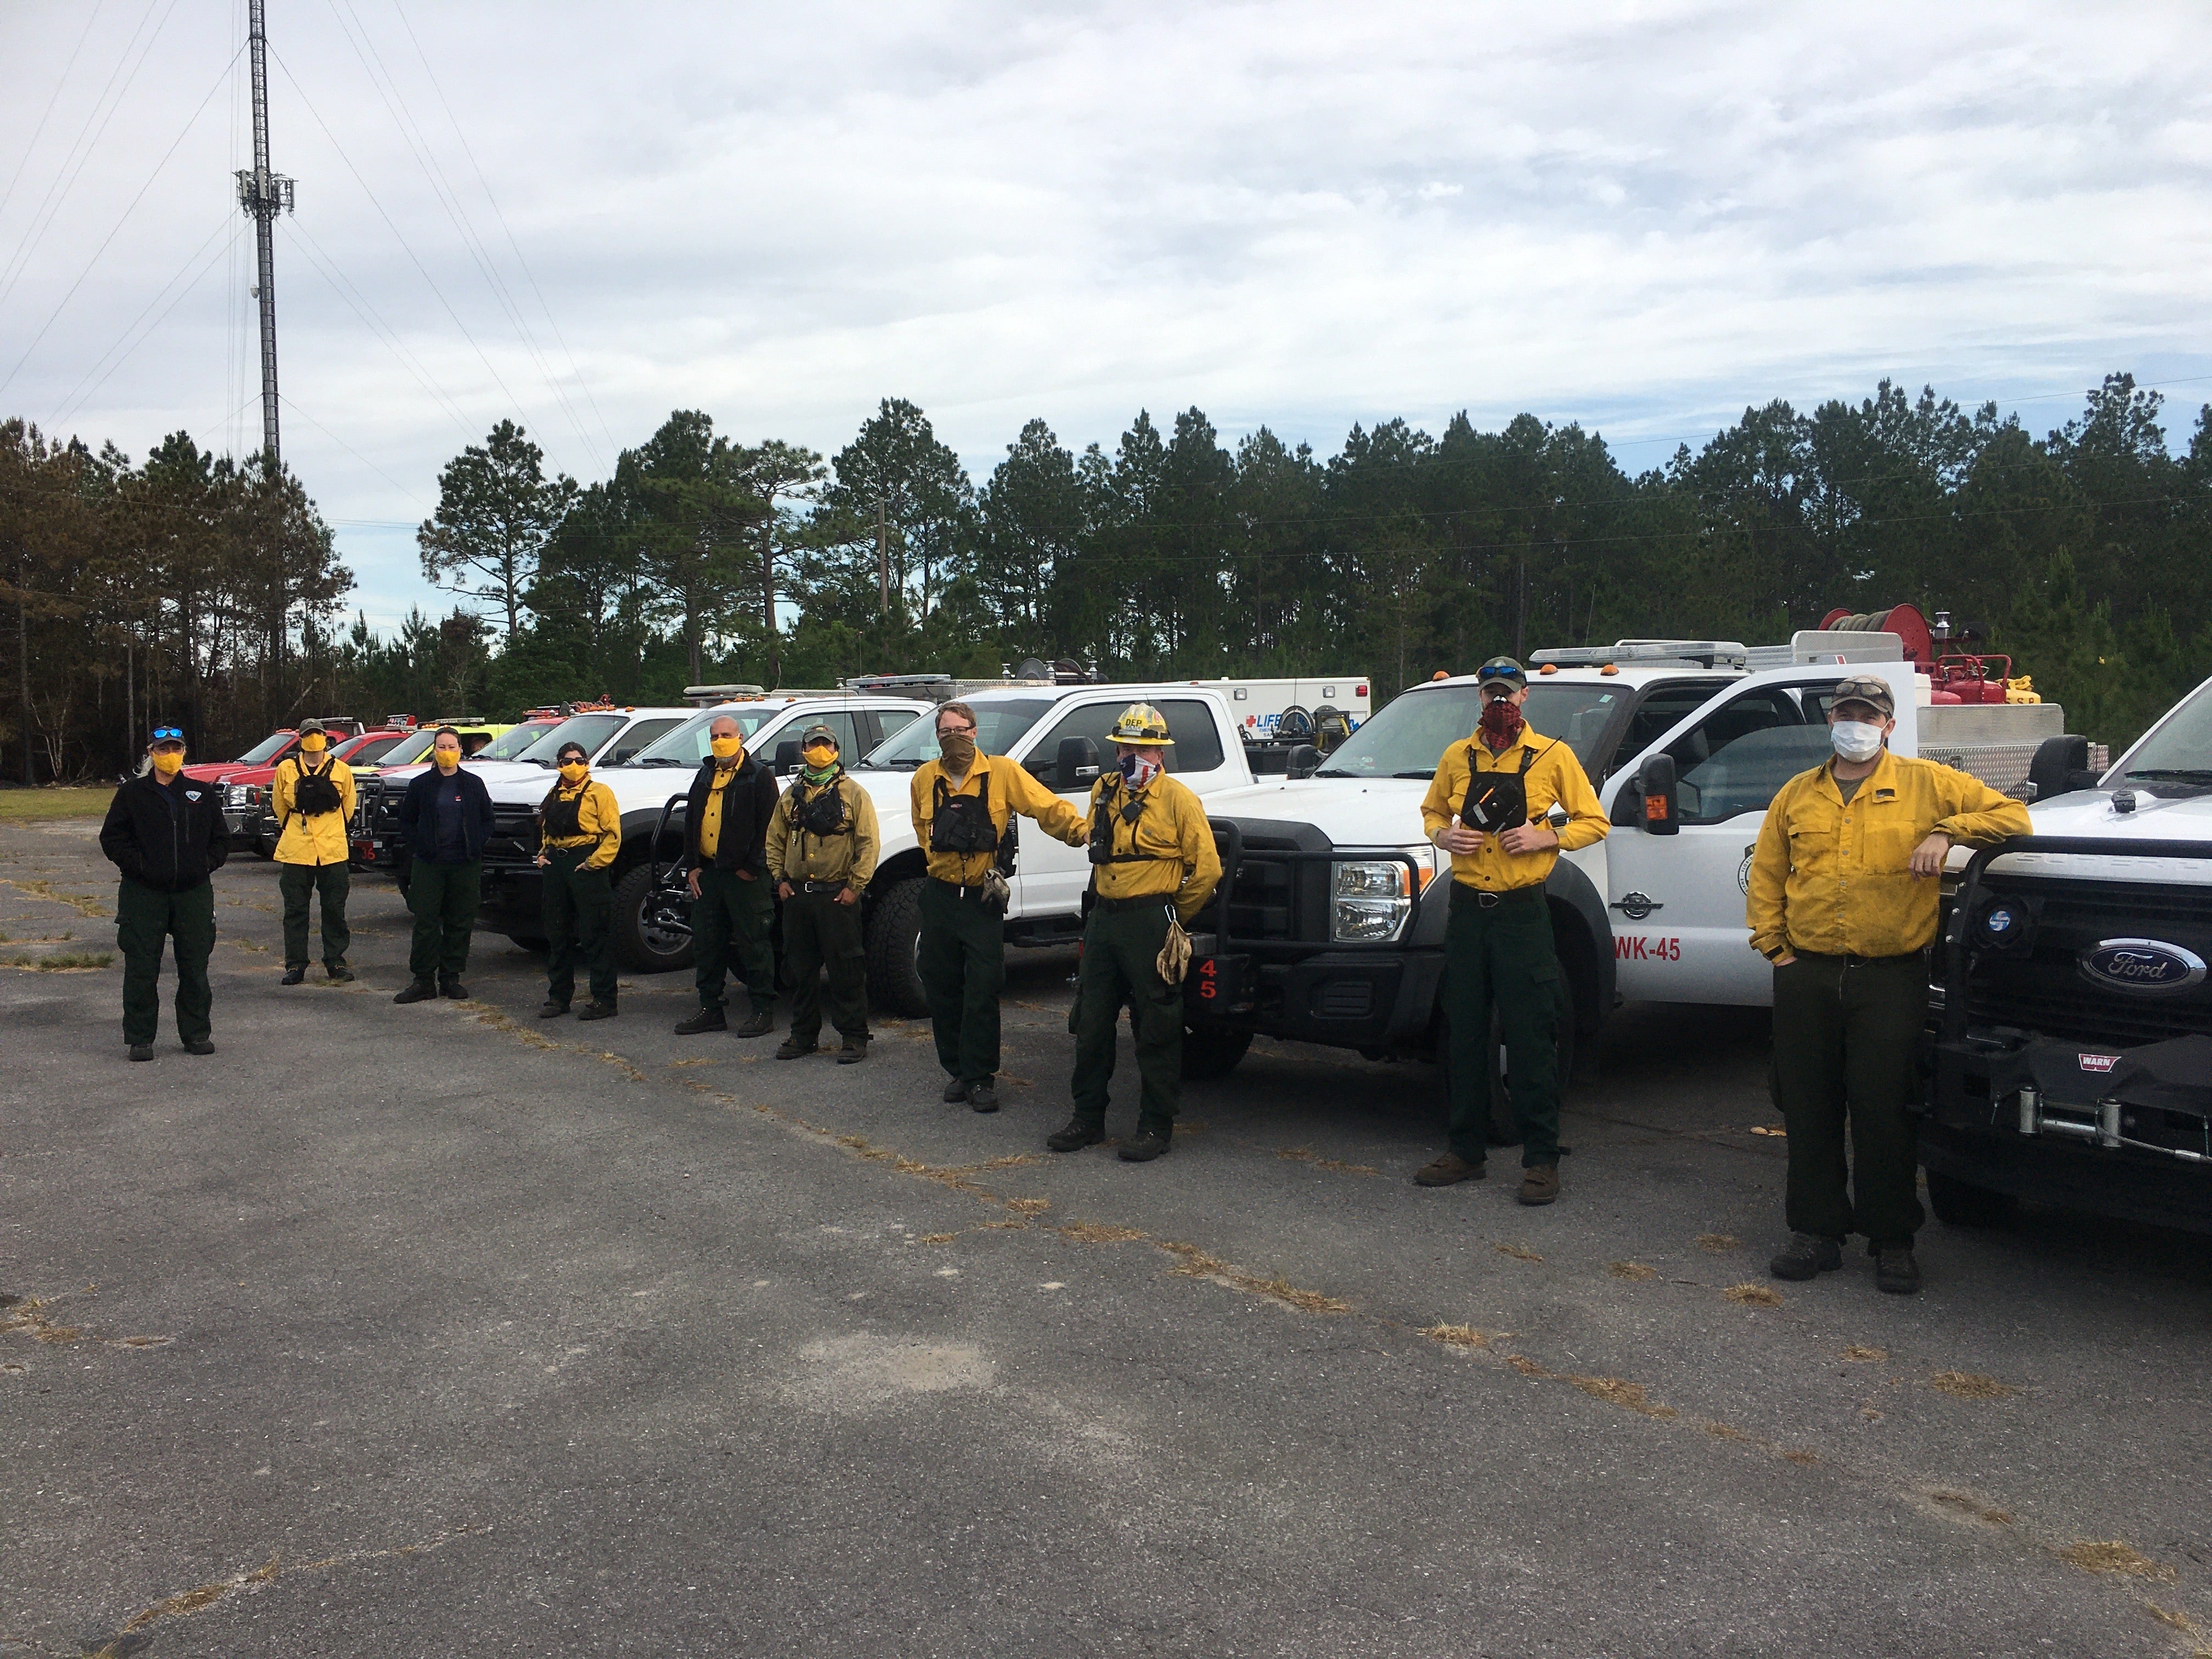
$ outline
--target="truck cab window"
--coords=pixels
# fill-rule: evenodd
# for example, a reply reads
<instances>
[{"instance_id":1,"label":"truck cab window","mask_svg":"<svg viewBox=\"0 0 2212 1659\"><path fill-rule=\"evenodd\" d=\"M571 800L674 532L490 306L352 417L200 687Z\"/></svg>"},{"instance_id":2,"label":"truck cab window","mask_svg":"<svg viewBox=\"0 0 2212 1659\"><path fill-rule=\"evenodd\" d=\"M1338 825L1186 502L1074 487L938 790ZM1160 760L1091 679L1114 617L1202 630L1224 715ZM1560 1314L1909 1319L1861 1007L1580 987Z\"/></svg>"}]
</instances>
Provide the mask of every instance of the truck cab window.
<instances>
[{"instance_id":1,"label":"truck cab window","mask_svg":"<svg viewBox=\"0 0 2212 1659\"><path fill-rule=\"evenodd\" d=\"M1170 774L1212 772L1223 764L1223 751L1213 713L1208 704L1194 700L1161 700L1154 704L1167 720L1174 742L1165 749L1165 769ZM1091 703L1069 711L1051 730L1031 754L1030 766L1048 770L1054 765L1060 743L1068 738L1088 737L1097 744L1103 761L1110 764L1115 750L1109 730L1128 702Z\"/></svg>"},{"instance_id":2,"label":"truck cab window","mask_svg":"<svg viewBox=\"0 0 2212 1659\"><path fill-rule=\"evenodd\" d=\"M1790 693L1779 688L1748 695L1729 702L1667 746L1679 769L1681 822L1717 823L1749 813L1764 812L1784 782L1818 764L1831 750L1826 726L1808 724Z\"/></svg>"}]
</instances>

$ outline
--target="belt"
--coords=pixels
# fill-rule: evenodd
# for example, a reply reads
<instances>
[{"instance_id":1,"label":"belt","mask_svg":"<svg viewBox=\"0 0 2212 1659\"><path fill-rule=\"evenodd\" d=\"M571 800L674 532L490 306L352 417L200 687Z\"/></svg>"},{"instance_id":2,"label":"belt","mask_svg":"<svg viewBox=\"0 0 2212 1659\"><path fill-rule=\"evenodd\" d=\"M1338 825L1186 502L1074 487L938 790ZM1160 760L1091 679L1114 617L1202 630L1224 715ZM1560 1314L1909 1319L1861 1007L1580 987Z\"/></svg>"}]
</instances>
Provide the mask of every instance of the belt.
<instances>
[{"instance_id":1,"label":"belt","mask_svg":"<svg viewBox=\"0 0 2212 1659\"><path fill-rule=\"evenodd\" d=\"M1455 881L1450 893L1453 904L1468 903L1486 911L1504 905L1542 901L1543 890L1540 884L1498 891L1477 889Z\"/></svg>"},{"instance_id":2,"label":"belt","mask_svg":"<svg viewBox=\"0 0 2212 1659\"><path fill-rule=\"evenodd\" d=\"M928 878L932 884L951 891L963 900L973 900L980 902L984 893L981 884L964 884L946 881L942 878L932 877Z\"/></svg>"},{"instance_id":3,"label":"belt","mask_svg":"<svg viewBox=\"0 0 2212 1659\"><path fill-rule=\"evenodd\" d=\"M826 881L802 880L792 884L798 891L804 893L825 892L836 893L853 884L842 880Z\"/></svg>"},{"instance_id":4,"label":"belt","mask_svg":"<svg viewBox=\"0 0 2212 1659\"><path fill-rule=\"evenodd\" d=\"M1093 908L1112 912L1121 912L1147 908L1163 908L1171 907L1174 902L1173 894L1163 894L1117 897L1093 895Z\"/></svg>"},{"instance_id":5,"label":"belt","mask_svg":"<svg viewBox=\"0 0 2212 1659\"><path fill-rule=\"evenodd\" d=\"M1794 953L1799 960L1839 963L1846 968L1890 967L1925 963L1928 952L1924 950L1899 955L1873 957L1844 954L1839 955L1799 951Z\"/></svg>"}]
</instances>

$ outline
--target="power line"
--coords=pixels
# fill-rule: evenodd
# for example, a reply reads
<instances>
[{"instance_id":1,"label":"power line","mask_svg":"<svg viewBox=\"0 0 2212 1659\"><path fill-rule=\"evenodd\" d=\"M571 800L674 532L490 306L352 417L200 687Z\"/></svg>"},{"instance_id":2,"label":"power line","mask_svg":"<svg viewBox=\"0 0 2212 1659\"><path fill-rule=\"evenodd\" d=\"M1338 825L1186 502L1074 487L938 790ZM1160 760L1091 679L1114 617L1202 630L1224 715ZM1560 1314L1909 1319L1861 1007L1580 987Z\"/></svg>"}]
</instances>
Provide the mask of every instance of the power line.
<instances>
[{"instance_id":1,"label":"power line","mask_svg":"<svg viewBox=\"0 0 2212 1659\"><path fill-rule=\"evenodd\" d=\"M403 339L345 274L343 267L295 219L291 226L304 243L302 249L310 265L416 380L432 399L471 438L476 435L462 409L404 345Z\"/></svg>"},{"instance_id":2,"label":"power line","mask_svg":"<svg viewBox=\"0 0 2212 1659\"><path fill-rule=\"evenodd\" d=\"M297 81L278 53L270 52L301 100L302 105L323 131L349 171L352 173L438 301L513 407L528 417L521 399L514 393L405 237Z\"/></svg>"},{"instance_id":3,"label":"power line","mask_svg":"<svg viewBox=\"0 0 2212 1659\"><path fill-rule=\"evenodd\" d=\"M286 407L307 419L316 429L382 478L404 497L413 500L412 493L372 461L362 454L299 405L292 398L286 396L283 399Z\"/></svg>"},{"instance_id":4,"label":"power line","mask_svg":"<svg viewBox=\"0 0 2212 1659\"><path fill-rule=\"evenodd\" d=\"M131 337L148 315L168 295L169 289L188 276L210 246L227 231L232 233L232 242L222 251L227 256L236 241L237 225L227 211L210 234L117 337L116 341L96 358L76 385L57 405L51 424L57 428L75 416L106 380L155 331L151 328L134 341ZM193 275L177 301L193 289L213 266L213 261ZM178 302L173 300L153 326L156 330ZM120 349L122 355L102 373L101 366Z\"/></svg>"},{"instance_id":5,"label":"power line","mask_svg":"<svg viewBox=\"0 0 2212 1659\"><path fill-rule=\"evenodd\" d=\"M134 64L130 63L131 50L158 0L149 0L148 8L90 113L76 144L72 146L34 218L32 229L0 282L0 303L4 303L54 219L116 112L150 54L178 2L171 0ZM111 103L108 97L126 64L130 64L130 72Z\"/></svg>"},{"instance_id":6,"label":"power line","mask_svg":"<svg viewBox=\"0 0 2212 1659\"><path fill-rule=\"evenodd\" d=\"M41 137L65 85L105 4L105 0L96 0L68 60L56 81L48 102L5 188L0 190L0 215L3 215L9 201Z\"/></svg>"},{"instance_id":7,"label":"power line","mask_svg":"<svg viewBox=\"0 0 2212 1659\"><path fill-rule=\"evenodd\" d=\"M183 128L76 278L4 380L0 380L0 392L3 392L15 379L100 259L199 119L229 73L231 65L228 62Z\"/></svg>"}]
</instances>

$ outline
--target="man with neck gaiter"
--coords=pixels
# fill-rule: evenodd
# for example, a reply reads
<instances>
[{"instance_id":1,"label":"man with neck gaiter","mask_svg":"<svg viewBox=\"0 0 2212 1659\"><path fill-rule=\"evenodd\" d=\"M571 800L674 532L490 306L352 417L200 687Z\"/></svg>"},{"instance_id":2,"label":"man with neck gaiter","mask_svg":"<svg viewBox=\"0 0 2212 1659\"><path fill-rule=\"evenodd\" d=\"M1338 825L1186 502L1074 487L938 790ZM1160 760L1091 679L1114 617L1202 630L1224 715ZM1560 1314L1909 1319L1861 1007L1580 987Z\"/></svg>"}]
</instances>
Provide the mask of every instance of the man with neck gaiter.
<instances>
[{"instance_id":1,"label":"man with neck gaiter","mask_svg":"<svg viewBox=\"0 0 2212 1659\"><path fill-rule=\"evenodd\" d=\"M860 897L876 871L879 844L878 821L871 797L843 771L838 740L830 726L817 723L801 738L803 771L774 808L766 836L766 864L783 907L783 943L793 988L790 1029L775 1058L792 1060L817 1052L823 1014L822 981L826 969L831 1019L842 1039L839 1063L864 1061L869 1040Z\"/></svg>"},{"instance_id":2,"label":"man with neck gaiter","mask_svg":"<svg viewBox=\"0 0 2212 1659\"><path fill-rule=\"evenodd\" d=\"M1499 1026L1522 1154L1522 1204L1547 1206L1558 1197L1559 1090L1557 1060L1559 1022L1572 1017L1556 951L1544 885L1561 851L1592 845L1607 835L1608 822L1576 755L1565 743L1545 738L1527 724L1522 711L1529 690L1524 669L1510 657L1486 661L1476 676L1483 707L1475 734L1443 754L1421 810L1431 842L1452 856L1444 997L1449 1049L1449 1149L1415 1174L1421 1186L1443 1186L1484 1176L1492 1073L1492 1029ZM1565 815L1564 823L1548 822L1555 807Z\"/></svg>"}]
</instances>

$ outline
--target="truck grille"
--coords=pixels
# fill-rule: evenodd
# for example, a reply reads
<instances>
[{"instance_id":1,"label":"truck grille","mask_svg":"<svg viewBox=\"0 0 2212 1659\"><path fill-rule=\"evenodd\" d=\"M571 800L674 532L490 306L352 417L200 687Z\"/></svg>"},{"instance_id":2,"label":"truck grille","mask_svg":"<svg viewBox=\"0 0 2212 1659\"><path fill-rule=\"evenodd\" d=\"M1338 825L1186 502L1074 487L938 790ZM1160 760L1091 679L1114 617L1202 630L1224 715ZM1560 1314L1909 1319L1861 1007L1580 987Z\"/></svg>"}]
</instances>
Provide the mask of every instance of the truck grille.
<instances>
[{"instance_id":1,"label":"truck grille","mask_svg":"<svg viewBox=\"0 0 2212 1659\"><path fill-rule=\"evenodd\" d=\"M1305 890L1311 884L1313 872L1325 872L1328 866L1268 855L1298 850L1290 838L1249 832L1245 834L1231 890L1225 885L1210 900L1196 925L1210 931L1221 930L1221 908L1225 902L1228 909L1226 931L1233 942L1294 941L1307 937L1299 922L1310 908Z\"/></svg>"},{"instance_id":2,"label":"truck grille","mask_svg":"<svg viewBox=\"0 0 2212 1659\"><path fill-rule=\"evenodd\" d=\"M488 866L514 866L532 864L539 846L539 830L534 807L494 804L494 826L485 845L483 857Z\"/></svg>"},{"instance_id":3,"label":"truck grille","mask_svg":"<svg viewBox=\"0 0 2212 1659\"><path fill-rule=\"evenodd\" d=\"M2003 877L1987 879L1990 891L2041 901L2040 919L2032 949L2025 953L1985 955L1972 969L1967 1001L1972 1023L2018 1027L2052 1037L2119 1048L2194 1034L2212 1035L2212 982L2166 996L2129 993L2094 982L2079 972L2077 955L2109 938L2142 937L2162 940L2212 960L2212 889L2180 885L2112 884Z\"/></svg>"}]
</instances>

